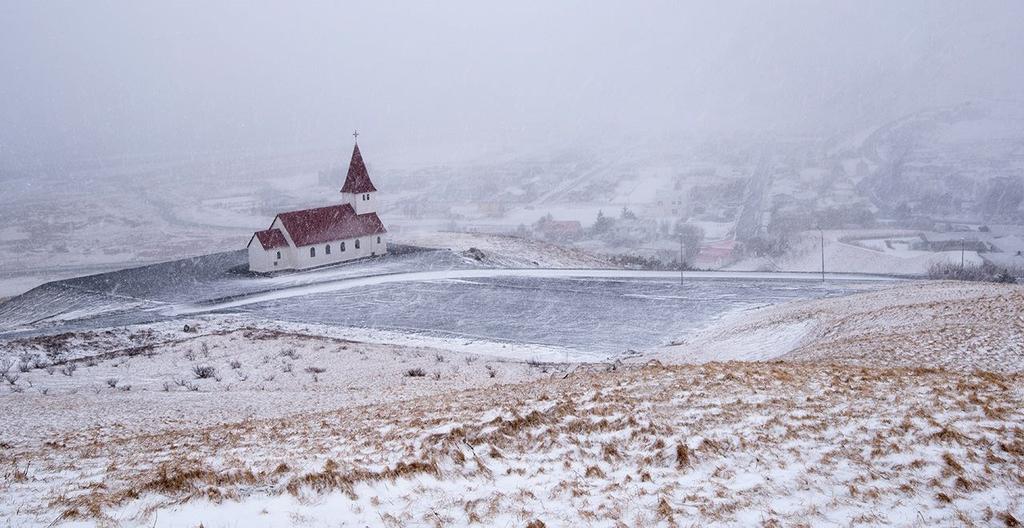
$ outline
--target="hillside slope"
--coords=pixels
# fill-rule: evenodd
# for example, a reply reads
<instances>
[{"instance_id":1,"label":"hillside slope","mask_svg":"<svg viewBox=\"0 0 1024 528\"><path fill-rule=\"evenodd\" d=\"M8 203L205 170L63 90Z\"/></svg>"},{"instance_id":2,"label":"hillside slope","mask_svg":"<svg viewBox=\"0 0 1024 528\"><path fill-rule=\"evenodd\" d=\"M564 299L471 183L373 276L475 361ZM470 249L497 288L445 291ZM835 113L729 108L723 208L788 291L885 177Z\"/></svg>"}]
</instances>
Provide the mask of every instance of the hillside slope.
<instances>
[{"instance_id":1,"label":"hillside slope","mask_svg":"<svg viewBox=\"0 0 1024 528\"><path fill-rule=\"evenodd\" d=\"M0 516L9 526L51 523L168 526L300 525L334 527L341 518L356 525L396 526L547 525L641 526L818 525L1010 525L1024 513L1024 448L1021 375L952 372L938 369L877 369L811 364L714 363L701 366L651 366L573 375L563 379L472 390L394 402L210 425L163 427L161 433L125 432L116 422L97 429L71 429L41 444L5 446L10 474L2 485L7 501ZM121 399L113 394L93 403Z\"/></svg>"},{"instance_id":2,"label":"hillside slope","mask_svg":"<svg viewBox=\"0 0 1024 528\"><path fill-rule=\"evenodd\" d=\"M1024 286L952 282L908 282L891 288L836 298L796 302L737 314L659 354L660 359L672 362L698 362L730 359L753 360L830 361L869 366L940 367L954 369L979 369L1002 372L1024 371Z\"/></svg>"},{"instance_id":3,"label":"hillside slope","mask_svg":"<svg viewBox=\"0 0 1024 528\"><path fill-rule=\"evenodd\" d=\"M0 392L0 404L12 426L0 431L0 524L7 526L337 526L341 521L357 526L714 526L765 525L1017 526L1024 514L1024 375L1020 371L1023 288L983 284L905 283L888 290L743 312L662 353L665 362L738 358L771 360L668 365L647 357L634 364L547 364L331 338L315 329L260 327L249 321L201 320L198 332L168 327L136 335L96 334L84 358L80 336L74 337L76 371L30 365L7 370L9 389ZM57 346L43 339L40 351ZM139 340L143 346L115 348Z\"/></svg>"}]
</instances>

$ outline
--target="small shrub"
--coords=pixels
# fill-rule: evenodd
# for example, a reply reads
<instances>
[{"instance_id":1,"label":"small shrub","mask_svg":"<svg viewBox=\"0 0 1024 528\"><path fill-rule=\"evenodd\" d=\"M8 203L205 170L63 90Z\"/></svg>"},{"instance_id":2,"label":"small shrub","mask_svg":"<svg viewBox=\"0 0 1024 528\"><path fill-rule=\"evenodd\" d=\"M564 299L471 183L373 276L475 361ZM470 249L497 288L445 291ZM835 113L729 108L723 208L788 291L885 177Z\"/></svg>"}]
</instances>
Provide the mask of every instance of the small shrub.
<instances>
[{"instance_id":1,"label":"small shrub","mask_svg":"<svg viewBox=\"0 0 1024 528\"><path fill-rule=\"evenodd\" d=\"M231 369L239 369L242 365L242 363L238 360L233 360L229 362L229 365Z\"/></svg>"},{"instance_id":2,"label":"small shrub","mask_svg":"<svg viewBox=\"0 0 1024 528\"><path fill-rule=\"evenodd\" d=\"M406 371L405 374L406 377L423 377L427 374L425 372L422 368L414 368Z\"/></svg>"},{"instance_id":3,"label":"small shrub","mask_svg":"<svg viewBox=\"0 0 1024 528\"><path fill-rule=\"evenodd\" d=\"M325 373L327 369L323 367L317 366L310 366L305 369L305 372L312 374L320 374Z\"/></svg>"},{"instance_id":4,"label":"small shrub","mask_svg":"<svg viewBox=\"0 0 1024 528\"><path fill-rule=\"evenodd\" d=\"M164 392L169 392L173 386L171 382L165 380L162 384L162 388Z\"/></svg>"},{"instance_id":5,"label":"small shrub","mask_svg":"<svg viewBox=\"0 0 1024 528\"><path fill-rule=\"evenodd\" d=\"M980 281L1015 284L1016 278L1010 270L985 262L979 265L975 264L968 264L964 266L951 262L935 262L929 268L927 278L943 280L976 281Z\"/></svg>"},{"instance_id":6,"label":"small shrub","mask_svg":"<svg viewBox=\"0 0 1024 528\"><path fill-rule=\"evenodd\" d=\"M198 391L198 386L194 384L190 381L183 378L181 379L176 379L175 384L186 389L188 391L194 392Z\"/></svg>"},{"instance_id":7,"label":"small shrub","mask_svg":"<svg viewBox=\"0 0 1024 528\"><path fill-rule=\"evenodd\" d=\"M287 362L282 365L282 372L287 373L291 373L293 370L293 364L289 362Z\"/></svg>"},{"instance_id":8,"label":"small shrub","mask_svg":"<svg viewBox=\"0 0 1024 528\"><path fill-rule=\"evenodd\" d=\"M687 444L681 442L676 445L676 465L678 469L682 469L688 467L691 461L690 452Z\"/></svg>"},{"instance_id":9,"label":"small shrub","mask_svg":"<svg viewBox=\"0 0 1024 528\"><path fill-rule=\"evenodd\" d=\"M441 378L441 373L438 371L434 371L431 376L435 381L439 381Z\"/></svg>"},{"instance_id":10,"label":"small shrub","mask_svg":"<svg viewBox=\"0 0 1024 528\"><path fill-rule=\"evenodd\" d=\"M60 369L62 374L68 377L72 377L74 372L77 370L77 364L73 363L69 363L65 365Z\"/></svg>"},{"instance_id":11,"label":"small shrub","mask_svg":"<svg viewBox=\"0 0 1024 528\"><path fill-rule=\"evenodd\" d=\"M22 373L26 373L32 370L32 365L30 362L26 361L23 360L18 363L18 370Z\"/></svg>"},{"instance_id":12,"label":"small shrub","mask_svg":"<svg viewBox=\"0 0 1024 528\"><path fill-rule=\"evenodd\" d=\"M436 353L435 356L435 360L440 363L445 361L445 359L443 355L439 353Z\"/></svg>"},{"instance_id":13,"label":"small shrub","mask_svg":"<svg viewBox=\"0 0 1024 528\"><path fill-rule=\"evenodd\" d=\"M192 371L197 379L206 379L215 377L216 373L216 369L214 367L206 365L198 365L193 367Z\"/></svg>"},{"instance_id":14,"label":"small shrub","mask_svg":"<svg viewBox=\"0 0 1024 528\"><path fill-rule=\"evenodd\" d=\"M111 388L116 388L116 387L118 383L118 379L116 378L109 378L105 380L105 383Z\"/></svg>"},{"instance_id":15,"label":"small shrub","mask_svg":"<svg viewBox=\"0 0 1024 528\"><path fill-rule=\"evenodd\" d=\"M118 389L124 392L127 392L131 390L131 385L121 385Z\"/></svg>"},{"instance_id":16,"label":"small shrub","mask_svg":"<svg viewBox=\"0 0 1024 528\"><path fill-rule=\"evenodd\" d=\"M492 367L489 365L485 367L489 378L495 378L497 374L496 370Z\"/></svg>"},{"instance_id":17,"label":"small shrub","mask_svg":"<svg viewBox=\"0 0 1024 528\"><path fill-rule=\"evenodd\" d=\"M289 349L282 350L280 354L283 357L287 357L293 360L298 360L301 356L292 348L287 348Z\"/></svg>"}]
</instances>

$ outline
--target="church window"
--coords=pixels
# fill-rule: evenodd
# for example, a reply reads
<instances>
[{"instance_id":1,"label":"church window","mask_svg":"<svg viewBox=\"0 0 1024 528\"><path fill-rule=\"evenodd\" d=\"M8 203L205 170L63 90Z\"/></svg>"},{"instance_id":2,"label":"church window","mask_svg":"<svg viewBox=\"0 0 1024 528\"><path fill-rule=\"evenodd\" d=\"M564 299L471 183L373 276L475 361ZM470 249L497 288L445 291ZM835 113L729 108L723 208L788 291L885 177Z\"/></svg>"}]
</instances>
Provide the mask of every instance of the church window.
<instances>
[{"instance_id":1,"label":"church window","mask_svg":"<svg viewBox=\"0 0 1024 528\"><path fill-rule=\"evenodd\" d=\"M379 235L377 238L377 243L380 244L381 242L381 238Z\"/></svg>"},{"instance_id":2,"label":"church window","mask_svg":"<svg viewBox=\"0 0 1024 528\"><path fill-rule=\"evenodd\" d=\"M356 249L359 249L360 247L360 240L358 239L356 239L354 243Z\"/></svg>"},{"instance_id":3,"label":"church window","mask_svg":"<svg viewBox=\"0 0 1024 528\"><path fill-rule=\"evenodd\" d=\"M329 244L325 246L325 254L329 255L330 253L331 255L331 247Z\"/></svg>"},{"instance_id":4,"label":"church window","mask_svg":"<svg viewBox=\"0 0 1024 528\"><path fill-rule=\"evenodd\" d=\"M344 241L342 241L340 245L340 249L343 253L345 250L345 245L346 245Z\"/></svg>"},{"instance_id":5,"label":"church window","mask_svg":"<svg viewBox=\"0 0 1024 528\"><path fill-rule=\"evenodd\" d=\"M311 247L310 250L310 256L311 258L316 256L315 247Z\"/></svg>"},{"instance_id":6,"label":"church window","mask_svg":"<svg viewBox=\"0 0 1024 528\"><path fill-rule=\"evenodd\" d=\"M281 253L282 252L278 251L276 253L276 258L279 259L281 258Z\"/></svg>"}]
</instances>

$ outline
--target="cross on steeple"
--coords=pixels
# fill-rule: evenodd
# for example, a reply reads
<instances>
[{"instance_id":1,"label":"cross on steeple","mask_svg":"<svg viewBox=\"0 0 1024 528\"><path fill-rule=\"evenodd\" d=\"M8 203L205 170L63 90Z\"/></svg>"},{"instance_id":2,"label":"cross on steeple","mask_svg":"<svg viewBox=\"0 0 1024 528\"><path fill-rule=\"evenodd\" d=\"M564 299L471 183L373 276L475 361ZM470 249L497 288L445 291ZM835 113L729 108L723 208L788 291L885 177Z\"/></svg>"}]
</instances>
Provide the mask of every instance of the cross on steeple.
<instances>
[{"instance_id":1,"label":"cross on steeple","mask_svg":"<svg viewBox=\"0 0 1024 528\"><path fill-rule=\"evenodd\" d=\"M358 130L355 130L353 134L354 137L356 142L358 141L358 134L359 136Z\"/></svg>"}]
</instances>

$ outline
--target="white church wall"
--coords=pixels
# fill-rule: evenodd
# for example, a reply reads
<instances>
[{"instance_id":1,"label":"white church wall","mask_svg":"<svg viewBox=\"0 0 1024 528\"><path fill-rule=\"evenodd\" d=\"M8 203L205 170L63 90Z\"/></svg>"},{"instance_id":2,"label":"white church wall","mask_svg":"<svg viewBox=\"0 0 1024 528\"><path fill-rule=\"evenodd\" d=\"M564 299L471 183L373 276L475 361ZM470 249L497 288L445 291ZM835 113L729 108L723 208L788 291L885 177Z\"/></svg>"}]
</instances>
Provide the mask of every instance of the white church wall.
<instances>
[{"instance_id":1,"label":"white church wall","mask_svg":"<svg viewBox=\"0 0 1024 528\"><path fill-rule=\"evenodd\" d=\"M248 248L249 266L249 271L260 272L265 272L272 271L272 262L267 251L264 250L258 239L254 239L250 244Z\"/></svg>"},{"instance_id":2,"label":"white church wall","mask_svg":"<svg viewBox=\"0 0 1024 528\"><path fill-rule=\"evenodd\" d=\"M386 240L383 234L360 237L333 242L300 247L296 249L295 268L302 269L338 263L371 256L386 254ZM311 247L315 249L315 256L311 256L310 251ZM345 251L340 250L342 241L345 245ZM327 254L326 249L329 245L332 253ZM355 247L356 240L360 242L360 248ZM379 236L380 243L377 242Z\"/></svg>"},{"instance_id":3,"label":"white church wall","mask_svg":"<svg viewBox=\"0 0 1024 528\"><path fill-rule=\"evenodd\" d=\"M281 270L294 269L293 262L293 252L290 247L281 247L268 250L264 250L258 240L254 240L252 244L248 247L249 265L250 271L263 273Z\"/></svg>"},{"instance_id":4,"label":"white church wall","mask_svg":"<svg viewBox=\"0 0 1024 528\"><path fill-rule=\"evenodd\" d=\"M351 205L355 211L359 215L377 211L377 203L376 192L368 193L342 193L342 197L343 203L347 203Z\"/></svg>"}]
</instances>

